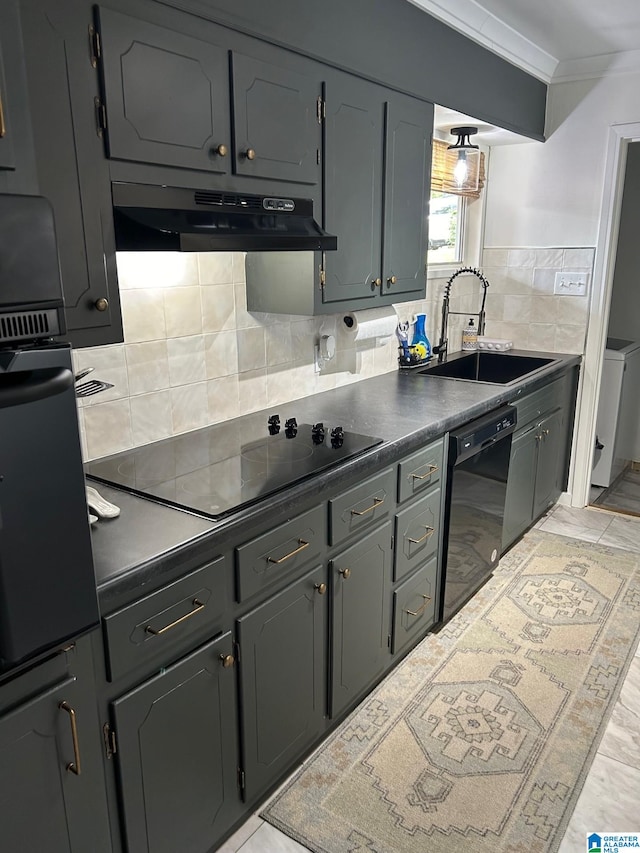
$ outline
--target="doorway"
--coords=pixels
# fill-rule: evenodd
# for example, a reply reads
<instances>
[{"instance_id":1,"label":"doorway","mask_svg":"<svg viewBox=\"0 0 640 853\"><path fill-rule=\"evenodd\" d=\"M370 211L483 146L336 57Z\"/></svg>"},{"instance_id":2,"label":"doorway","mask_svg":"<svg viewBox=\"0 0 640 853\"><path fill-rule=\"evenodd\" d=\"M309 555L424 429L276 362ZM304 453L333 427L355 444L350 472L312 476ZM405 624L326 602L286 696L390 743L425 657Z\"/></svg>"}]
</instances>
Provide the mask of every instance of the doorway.
<instances>
[{"instance_id":1,"label":"doorway","mask_svg":"<svg viewBox=\"0 0 640 853\"><path fill-rule=\"evenodd\" d=\"M609 499L616 486L620 486L620 492L631 491L634 501L611 508L621 512L640 513L640 509L636 510L634 480L638 480L637 497L640 503L640 476L628 466L618 472L614 465L612 481L604 486L599 494L592 492L592 466L598 455L596 439L600 440L597 423L610 422L613 412L608 393L611 389L608 376L602 377L608 367L606 355L616 344L620 346L640 340L640 289L636 281L640 275L640 251L633 227L640 214L640 123L611 126L607 153L601 218L597 244L594 274L581 389L574 436L575 448L571 473L571 505L578 507L590 504L611 489L605 500ZM640 382L631 379L625 390L625 416L632 423L623 427L626 432L622 445L633 447L640 419ZM616 456L618 468L623 455L621 448L614 448L609 437L609 450ZM640 457L640 450L632 451L628 460ZM623 481L628 470L631 489ZM640 377L640 357L637 361ZM605 507L603 502L594 505Z\"/></svg>"}]
</instances>

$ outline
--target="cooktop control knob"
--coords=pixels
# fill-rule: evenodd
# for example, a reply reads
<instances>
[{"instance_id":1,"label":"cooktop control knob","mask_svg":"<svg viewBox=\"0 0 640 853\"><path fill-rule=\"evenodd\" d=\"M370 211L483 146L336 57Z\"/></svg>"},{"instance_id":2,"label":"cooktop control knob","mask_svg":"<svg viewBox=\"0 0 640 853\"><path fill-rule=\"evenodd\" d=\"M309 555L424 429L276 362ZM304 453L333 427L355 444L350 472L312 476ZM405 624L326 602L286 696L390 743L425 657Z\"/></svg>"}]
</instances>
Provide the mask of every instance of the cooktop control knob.
<instances>
[{"instance_id":1,"label":"cooktop control knob","mask_svg":"<svg viewBox=\"0 0 640 853\"><path fill-rule=\"evenodd\" d=\"M324 424L321 422L313 425L311 432L314 445L315 444L320 444L324 442L325 436L325 431Z\"/></svg>"},{"instance_id":2,"label":"cooktop control knob","mask_svg":"<svg viewBox=\"0 0 640 853\"><path fill-rule=\"evenodd\" d=\"M290 418L285 421L285 433L287 438L294 438L297 434L297 423L296 418Z\"/></svg>"},{"instance_id":3,"label":"cooktop control knob","mask_svg":"<svg viewBox=\"0 0 640 853\"><path fill-rule=\"evenodd\" d=\"M279 433L280 429L280 418L278 414L275 414L268 417L268 427L270 435L275 435Z\"/></svg>"},{"instance_id":4,"label":"cooktop control knob","mask_svg":"<svg viewBox=\"0 0 640 853\"><path fill-rule=\"evenodd\" d=\"M331 442L333 448L338 448L342 446L344 442L344 432L342 426L335 426L331 431Z\"/></svg>"}]
</instances>

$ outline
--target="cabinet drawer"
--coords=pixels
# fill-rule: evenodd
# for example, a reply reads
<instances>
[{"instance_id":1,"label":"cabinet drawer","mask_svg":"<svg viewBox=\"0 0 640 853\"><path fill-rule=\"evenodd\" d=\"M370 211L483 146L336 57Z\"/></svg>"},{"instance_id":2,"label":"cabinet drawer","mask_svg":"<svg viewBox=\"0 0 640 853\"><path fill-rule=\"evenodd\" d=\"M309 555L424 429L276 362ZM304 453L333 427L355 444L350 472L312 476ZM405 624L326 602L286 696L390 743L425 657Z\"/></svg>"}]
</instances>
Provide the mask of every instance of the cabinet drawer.
<instances>
[{"instance_id":1,"label":"cabinet drawer","mask_svg":"<svg viewBox=\"0 0 640 853\"><path fill-rule=\"evenodd\" d=\"M429 628L435 622L437 586L437 560L435 556L414 575L395 590L393 598L393 629L392 650L394 654L405 649L415 639Z\"/></svg>"},{"instance_id":2,"label":"cabinet drawer","mask_svg":"<svg viewBox=\"0 0 640 853\"><path fill-rule=\"evenodd\" d=\"M274 586L293 576L301 568L320 560L326 544L326 507L321 505L236 548L236 568L237 600L242 601L263 590L273 591Z\"/></svg>"},{"instance_id":3,"label":"cabinet drawer","mask_svg":"<svg viewBox=\"0 0 640 853\"><path fill-rule=\"evenodd\" d=\"M394 580L396 581L407 575L437 552L440 534L440 519L441 489L436 487L427 495L396 514L394 535L395 541Z\"/></svg>"},{"instance_id":4,"label":"cabinet drawer","mask_svg":"<svg viewBox=\"0 0 640 853\"><path fill-rule=\"evenodd\" d=\"M517 423L516 430L524 427L529 423L544 414L558 407L562 402L561 398L563 385L563 380L560 378L519 400L515 400L510 404L516 407L517 411Z\"/></svg>"},{"instance_id":5,"label":"cabinet drawer","mask_svg":"<svg viewBox=\"0 0 640 853\"><path fill-rule=\"evenodd\" d=\"M356 532L373 528L382 520L387 518L394 509L395 475L394 469L387 469L329 501L330 535L330 543L334 545L346 539Z\"/></svg>"},{"instance_id":6,"label":"cabinet drawer","mask_svg":"<svg viewBox=\"0 0 640 853\"><path fill-rule=\"evenodd\" d=\"M164 654L167 663L186 649L184 640L206 632L209 637L222 629L222 621L226 600L226 569L224 557L220 557L171 584L104 618L105 638L109 680L113 680L139 665Z\"/></svg>"},{"instance_id":7,"label":"cabinet drawer","mask_svg":"<svg viewBox=\"0 0 640 853\"><path fill-rule=\"evenodd\" d=\"M441 439L418 451L400 462L398 466L398 502L402 502L415 495L423 492L441 480L442 474L444 438Z\"/></svg>"}]
</instances>

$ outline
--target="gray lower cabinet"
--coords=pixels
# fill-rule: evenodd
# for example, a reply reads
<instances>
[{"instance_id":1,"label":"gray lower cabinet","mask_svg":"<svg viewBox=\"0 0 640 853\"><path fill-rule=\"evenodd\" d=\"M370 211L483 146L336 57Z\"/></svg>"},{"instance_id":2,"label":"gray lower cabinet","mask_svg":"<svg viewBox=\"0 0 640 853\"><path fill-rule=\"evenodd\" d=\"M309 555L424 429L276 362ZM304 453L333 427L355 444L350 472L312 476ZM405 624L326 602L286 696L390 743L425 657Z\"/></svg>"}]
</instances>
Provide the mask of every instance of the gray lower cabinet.
<instances>
[{"instance_id":1,"label":"gray lower cabinet","mask_svg":"<svg viewBox=\"0 0 640 853\"><path fill-rule=\"evenodd\" d=\"M325 726L326 708L326 656L328 599L325 567L318 566L237 620L240 697L242 714L241 731L244 799L250 800L262 793L282 775L320 736Z\"/></svg>"},{"instance_id":2,"label":"gray lower cabinet","mask_svg":"<svg viewBox=\"0 0 640 853\"><path fill-rule=\"evenodd\" d=\"M390 603L392 559L391 548L392 523L385 523L332 560L330 566L332 598L331 675L331 717L336 716L363 694L364 690L383 674L390 664Z\"/></svg>"},{"instance_id":3,"label":"gray lower cabinet","mask_svg":"<svg viewBox=\"0 0 640 853\"><path fill-rule=\"evenodd\" d=\"M196 853L207 853L237 817L237 707L231 635L227 632L113 702L111 709L117 744L116 754L121 796L121 811L127 853L175 853L180 850ZM32 849L51 849L46 846Z\"/></svg>"},{"instance_id":4,"label":"gray lower cabinet","mask_svg":"<svg viewBox=\"0 0 640 853\"><path fill-rule=\"evenodd\" d=\"M78 651L86 641L84 637L68 652L69 666L63 666L64 653L59 656L60 661L41 665L43 688L0 716L0 766L3 772L0 787L0 824L2 836L1 848L6 853L21 853L25 851L45 851L49 853L111 853L111 844L100 752L101 740L95 706L93 675L86 662L78 659Z\"/></svg>"},{"instance_id":5,"label":"gray lower cabinet","mask_svg":"<svg viewBox=\"0 0 640 853\"><path fill-rule=\"evenodd\" d=\"M566 485L573 421L577 375L572 372L517 402L519 427L513 438L511 451L503 530L502 546L503 552L557 500Z\"/></svg>"},{"instance_id":6,"label":"gray lower cabinet","mask_svg":"<svg viewBox=\"0 0 640 853\"><path fill-rule=\"evenodd\" d=\"M439 566L437 556L435 556L395 589L393 597L393 627L392 654L406 650L435 623L437 610L438 576Z\"/></svg>"}]
</instances>

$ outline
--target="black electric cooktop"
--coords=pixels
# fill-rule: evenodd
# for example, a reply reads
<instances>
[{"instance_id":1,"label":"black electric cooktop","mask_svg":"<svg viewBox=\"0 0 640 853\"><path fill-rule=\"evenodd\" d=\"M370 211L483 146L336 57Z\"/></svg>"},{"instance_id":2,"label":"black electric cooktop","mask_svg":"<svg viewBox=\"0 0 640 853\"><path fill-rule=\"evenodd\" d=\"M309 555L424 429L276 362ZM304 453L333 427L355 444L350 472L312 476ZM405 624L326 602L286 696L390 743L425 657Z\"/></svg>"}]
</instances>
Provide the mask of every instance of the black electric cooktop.
<instances>
[{"instance_id":1,"label":"black electric cooktop","mask_svg":"<svg viewBox=\"0 0 640 853\"><path fill-rule=\"evenodd\" d=\"M382 443L382 439L344 430L339 426L297 424L293 418L282 424L275 414L264 424L263 435L253 440L248 440L240 434L232 422L178 436L88 463L84 468L88 476L97 480L167 504L215 519L219 519L287 487L317 474Z\"/></svg>"}]
</instances>

